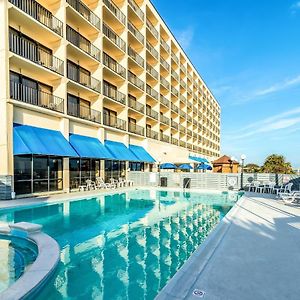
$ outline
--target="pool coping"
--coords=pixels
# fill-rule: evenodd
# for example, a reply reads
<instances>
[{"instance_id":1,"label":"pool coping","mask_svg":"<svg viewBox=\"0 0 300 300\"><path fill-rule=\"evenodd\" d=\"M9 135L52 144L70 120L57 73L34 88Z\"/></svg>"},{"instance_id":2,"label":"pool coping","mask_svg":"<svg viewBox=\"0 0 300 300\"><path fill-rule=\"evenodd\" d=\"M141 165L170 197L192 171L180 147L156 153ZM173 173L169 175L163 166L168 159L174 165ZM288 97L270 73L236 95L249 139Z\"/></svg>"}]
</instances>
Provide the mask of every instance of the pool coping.
<instances>
[{"instance_id":1,"label":"pool coping","mask_svg":"<svg viewBox=\"0 0 300 300\"><path fill-rule=\"evenodd\" d=\"M155 298L155 300L178 299L185 299L190 296L194 296L203 298L205 293L201 291L196 291L200 294L197 295L191 290L194 284L205 269L207 265L222 241L225 237L232 224L233 219L239 211L241 206L246 199L244 194L235 204L216 227L208 236L205 240L189 258L168 282Z\"/></svg>"},{"instance_id":2,"label":"pool coping","mask_svg":"<svg viewBox=\"0 0 300 300\"><path fill-rule=\"evenodd\" d=\"M11 231L4 233L8 236L15 236L23 238L35 244L38 250L38 255L36 259L30 267L25 272L21 277L6 289L0 293L0 299L12 300L19 299L28 299L35 295L45 283L53 274L60 260L60 247L56 241L48 235L42 232L40 225L22 222L11 225Z\"/></svg>"}]
</instances>

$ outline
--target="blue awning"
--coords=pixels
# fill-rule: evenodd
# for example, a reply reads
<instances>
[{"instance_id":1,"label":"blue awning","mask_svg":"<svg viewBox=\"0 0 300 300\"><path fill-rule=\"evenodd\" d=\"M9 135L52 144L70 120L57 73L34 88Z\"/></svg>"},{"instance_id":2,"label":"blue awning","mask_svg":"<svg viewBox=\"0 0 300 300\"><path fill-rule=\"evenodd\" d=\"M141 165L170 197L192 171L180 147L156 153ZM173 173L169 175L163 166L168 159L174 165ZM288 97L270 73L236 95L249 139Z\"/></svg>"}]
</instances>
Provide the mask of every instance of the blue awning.
<instances>
[{"instance_id":1,"label":"blue awning","mask_svg":"<svg viewBox=\"0 0 300 300\"><path fill-rule=\"evenodd\" d=\"M69 143L64 137L61 132L47 129L41 128L25 125L20 125L14 124L14 131L13 135L14 143L14 155L34 154L37 155L46 155L66 157L78 157L78 155Z\"/></svg>"},{"instance_id":2,"label":"blue awning","mask_svg":"<svg viewBox=\"0 0 300 300\"><path fill-rule=\"evenodd\" d=\"M204 164L199 164L196 169L197 170L212 170L212 167L210 165Z\"/></svg>"},{"instance_id":3,"label":"blue awning","mask_svg":"<svg viewBox=\"0 0 300 300\"><path fill-rule=\"evenodd\" d=\"M105 142L105 147L109 150L112 155L113 158L112 159L124 161L139 161L139 160L123 143L107 140Z\"/></svg>"},{"instance_id":4,"label":"blue awning","mask_svg":"<svg viewBox=\"0 0 300 300\"><path fill-rule=\"evenodd\" d=\"M139 160L140 162L155 163L155 160L143 147L135 145L129 145L129 148L133 153Z\"/></svg>"},{"instance_id":5,"label":"blue awning","mask_svg":"<svg viewBox=\"0 0 300 300\"><path fill-rule=\"evenodd\" d=\"M199 157L193 156L191 156L190 154L189 159L193 160L197 162L204 163L209 163L209 161L207 159Z\"/></svg>"},{"instance_id":6,"label":"blue awning","mask_svg":"<svg viewBox=\"0 0 300 300\"><path fill-rule=\"evenodd\" d=\"M79 155L81 157L87 158L104 159L114 159L112 155L102 143L96 138L89 137L75 134L70 134L70 143Z\"/></svg>"}]
</instances>

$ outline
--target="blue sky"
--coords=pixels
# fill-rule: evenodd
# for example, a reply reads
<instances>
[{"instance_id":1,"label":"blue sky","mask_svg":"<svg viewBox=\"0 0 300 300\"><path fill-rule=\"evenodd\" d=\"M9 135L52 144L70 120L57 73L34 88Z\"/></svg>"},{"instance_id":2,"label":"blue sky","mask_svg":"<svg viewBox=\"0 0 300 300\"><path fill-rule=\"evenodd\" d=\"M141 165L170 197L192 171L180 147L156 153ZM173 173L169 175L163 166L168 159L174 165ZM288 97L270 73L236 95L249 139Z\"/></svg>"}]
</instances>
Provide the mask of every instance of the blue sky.
<instances>
[{"instance_id":1,"label":"blue sky","mask_svg":"<svg viewBox=\"0 0 300 300\"><path fill-rule=\"evenodd\" d=\"M282 154L296 167L300 167L300 0L294 0L184 0L152 0L154 4L218 100L222 108L222 136L221 149L222 153L238 157L242 154L247 154L247 162L255 162L261 164L266 156L272 153Z\"/></svg>"}]
</instances>

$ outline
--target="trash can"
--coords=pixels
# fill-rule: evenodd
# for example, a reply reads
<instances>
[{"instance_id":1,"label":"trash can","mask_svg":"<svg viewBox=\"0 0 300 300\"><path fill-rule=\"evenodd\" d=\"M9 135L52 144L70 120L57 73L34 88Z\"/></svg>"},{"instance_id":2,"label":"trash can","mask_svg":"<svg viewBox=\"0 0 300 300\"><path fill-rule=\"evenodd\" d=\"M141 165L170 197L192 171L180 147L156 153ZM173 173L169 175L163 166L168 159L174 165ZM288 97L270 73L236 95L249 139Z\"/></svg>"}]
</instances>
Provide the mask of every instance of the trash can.
<instances>
[{"instance_id":1,"label":"trash can","mask_svg":"<svg viewBox=\"0 0 300 300\"><path fill-rule=\"evenodd\" d=\"M160 184L161 187L167 187L167 177L161 177Z\"/></svg>"},{"instance_id":2,"label":"trash can","mask_svg":"<svg viewBox=\"0 0 300 300\"><path fill-rule=\"evenodd\" d=\"M185 188L190 189L191 185L191 178L184 178L183 183L183 188Z\"/></svg>"}]
</instances>

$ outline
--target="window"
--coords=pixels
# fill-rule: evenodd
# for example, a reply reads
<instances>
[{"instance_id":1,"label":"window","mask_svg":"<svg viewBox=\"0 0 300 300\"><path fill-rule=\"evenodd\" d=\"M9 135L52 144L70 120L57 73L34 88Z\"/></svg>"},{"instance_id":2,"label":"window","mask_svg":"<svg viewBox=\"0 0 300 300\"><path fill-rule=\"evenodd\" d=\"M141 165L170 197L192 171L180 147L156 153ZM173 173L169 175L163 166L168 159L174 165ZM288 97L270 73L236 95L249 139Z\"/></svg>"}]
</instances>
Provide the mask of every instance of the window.
<instances>
[{"instance_id":1,"label":"window","mask_svg":"<svg viewBox=\"0 0 300 300\"><path fill-rule=\"evenodd\" d=\"M125 177L126 171L126 162L124 161L106 160L105 163L105 179L107 182L112 178L116 179L117 180L122 177Z\"/></svg>"}]
</instances>

